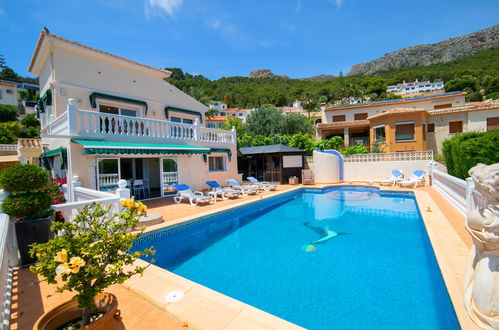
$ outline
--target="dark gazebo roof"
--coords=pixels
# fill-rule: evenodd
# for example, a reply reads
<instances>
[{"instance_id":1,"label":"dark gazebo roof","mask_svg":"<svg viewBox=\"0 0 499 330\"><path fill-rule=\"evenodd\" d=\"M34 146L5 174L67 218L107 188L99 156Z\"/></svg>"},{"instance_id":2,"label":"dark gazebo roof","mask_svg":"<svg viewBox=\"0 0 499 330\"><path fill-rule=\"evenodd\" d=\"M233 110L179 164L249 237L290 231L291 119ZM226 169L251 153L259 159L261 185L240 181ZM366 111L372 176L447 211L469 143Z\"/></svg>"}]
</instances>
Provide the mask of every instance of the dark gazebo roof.
<instances>
[{"instance_id":1,"label":"dark gazebo roof","mask_svg":"<svg viewBox=\"0 0 499 330\"><path fill-rule=\"evenodd\" d=\"M291 147L281 144L276 144L274 145L259 146L253 147L248 147L240 148L239 151L242 155L262 154L281 153L285 153L306 152L303 150Z\"/></svg>"}]
</instances>

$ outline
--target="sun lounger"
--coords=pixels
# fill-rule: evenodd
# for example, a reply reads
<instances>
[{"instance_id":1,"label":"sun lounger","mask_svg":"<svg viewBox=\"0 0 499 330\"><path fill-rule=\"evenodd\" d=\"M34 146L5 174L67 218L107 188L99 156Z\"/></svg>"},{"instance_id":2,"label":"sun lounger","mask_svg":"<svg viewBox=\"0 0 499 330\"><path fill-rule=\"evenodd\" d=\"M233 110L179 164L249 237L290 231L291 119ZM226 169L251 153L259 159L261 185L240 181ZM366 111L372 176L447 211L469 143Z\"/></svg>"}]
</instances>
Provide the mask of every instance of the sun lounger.
<instances>
[{"instance_id":1,"label":"sun lounger","mask_svg":"<svg viewBox=\"0 0 499 330\"><path fill-rule=\"evenodd\" d=\"M177 193L174 197L175 204L179 204L183 199L187 199L192 206L196 206L200 201L205 202L209 202L213 199L216 203L216 194L211 194L211 196L205 196L201 191L197 191L193 192L190 187L184 184L175 184L174 187L177 191Z\"/></svg>"},{"instance_id":2,"label":"sun lounger","mask_svg":"<svg viewBox=\"0 0 499 330\"><path fill-rule=\"evenodd\" d=\"M250 181L250 186L255 186L266 191L275 190L276 190L277 186L278 185L272 184L271 184L268 182L259 182L256 178L252 177L247 177L248 181Z\"/></svg>"},{"instance_id":3,"label":"sun lounger","mask_svg":"<svg viewBox=\"0 0 499 330\"><path fill-rule=\"evenodd\" d=\"M402 171L395 169L391 171L391 173L390 177L382 180L376 181L373 180L373 182L384 183L388 183L394 186L398 183L404 180Z\"/></svg>"},{"instance_id":4,"label":"sun lounger","mask_svg":"<svg viewBox=\"0 0 499 330\"><path fill-rule=\"evenodd\" d=\"M206 181L206 184L209 185L212 190L215 194L215 199L219 195L225 200L229 198L228 196L236 197L240 195L242 191L235 190L228 187L223 188L215 181Z\"/></svg>"},{"instance_id":5,"label":"sun lounger","mask_svg":"<svg viewBox=\"0 0 499 330\"><path fill-rule=\"evenodd\" d=\"M412 173L411 178L400 181L399 182L400 185L403 186L409 185L413 185L414 188L416 188L420 182L425 182L425 177L424 179L425 173L425 171L421 170L417 170Z\"/></svg>"},{"instance_id":6,"label":"sun lounger","mask_svg":"<svg viewBox=\"0 0 499 330\"><path fill-rule=\"evenodd\" d=\"M234 179L227 179L226 181L233 190L235 190L239 191L244 195L253 194L257 194L259 190L259 188L254 186L245 185L241 185Z\"/></svg>"}]
</instances>

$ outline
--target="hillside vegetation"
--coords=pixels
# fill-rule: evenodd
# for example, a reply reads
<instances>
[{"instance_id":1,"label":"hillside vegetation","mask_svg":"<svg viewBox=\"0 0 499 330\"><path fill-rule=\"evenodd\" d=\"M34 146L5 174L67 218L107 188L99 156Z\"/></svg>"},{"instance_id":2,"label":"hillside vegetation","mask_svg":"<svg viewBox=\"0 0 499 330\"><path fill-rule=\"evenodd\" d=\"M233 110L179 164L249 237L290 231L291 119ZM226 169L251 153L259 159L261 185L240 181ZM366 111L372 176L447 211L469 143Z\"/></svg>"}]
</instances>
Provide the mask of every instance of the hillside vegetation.
<instances>
[{"instance_id":1,"label":"hillside vegetation","mask_svg":"<svg viewBox=\"0 0 499 330\"><path fill-rule=\"evenodd\" d=\"M296 99L304 100L313 99L330 104L336 101L346 101L348 97L352 96L374 100L379 100L394 97L386 94L386 86L404 81L420 80L441 81L446 82L446 91L461 90L468 92L470 101L479 101L484 96L499 91L499 47L495 47L445 63L434 64L427 66L414 66L383 71L367 76L341 76L321 81L315 81L303 79L278 78L272 77L265 78L233 77L225 77L213 81L201 75L192 75L184 72L178 68L166 68L174 74L167 80L172 84L195 97L193 90L200 91L206 96L205 100L212 100L223 101L231 107L250 108L259 106L263 104L272 104L276 106L283 106L290 105Z\"/></svg>"}]
</instances>

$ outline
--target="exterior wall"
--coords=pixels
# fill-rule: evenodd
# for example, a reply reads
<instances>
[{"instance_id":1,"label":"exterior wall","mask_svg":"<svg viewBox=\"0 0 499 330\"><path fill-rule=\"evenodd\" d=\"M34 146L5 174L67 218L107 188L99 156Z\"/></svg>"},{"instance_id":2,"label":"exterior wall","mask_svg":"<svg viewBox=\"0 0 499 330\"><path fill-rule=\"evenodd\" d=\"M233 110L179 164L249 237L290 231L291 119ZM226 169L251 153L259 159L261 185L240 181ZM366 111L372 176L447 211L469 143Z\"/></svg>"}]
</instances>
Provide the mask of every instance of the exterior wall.
<instances>
[{"instance_id":1,"label":"exterior wall","mask_svg":"<svg viewBox=\"0 0 499 330\"><path fill-rule=\"evenodd\" d=\"M463 121L463 132L469 132L468 119L468 113L451 113L451 114L429 117L428 123L435 123L435 131L433 132L427 133L428 145L429 149L434 151L435 153L440 154L442 153L442 145L443 141L454 136L460 133L449 133L449 122L458 121Z\"/></svg>"},{"instance_id":2,"label":"exterior wall","mask_svg":"<svg viewBox=\"0 0 499 330\"><path fill-rule=\"evenodd\" d=\"M417 108L429 110L433 110L435 105L441 104L452 103L452 107L461 106L465 104L465 99L464 95L459 95L455 96L438 98L430 98L412 101L396 102L385 104L360 105L356 107L339 108L334 110L323 110L323 123L329 123L333 122L333 116L340 115L346 115L345 121L354 121L354 114L359 113L368 113L368 117L370 117L388 110L399 108Z\"/></svg>"},{"instance_id":3,"label":"exterior wall","mask_svg":"<svg viewBox=\"0 0 499 330\"><path fill-rule=\"evenodd\" d=\"M401 170L405 178L409 178L414 170L421 170L428 171L429 164L433 161L427 160L415 160L411 161L389 161L367 162L344 162L344 181L370 181L387 179L390 175L392 169L397 169ZM428 179L427 173L424 178Z\"/></svg>"},{"instance_id":4,"label":"exterior wall","mask_svg":"<svg viewBox=\"0 0 499 330\"><path fill-rule=\"evenodd\" d=\"M488 111L479 111L469 112L468 115L468 131L472 131L483 132L487 131L487 118L499 117L499 110L490 110Z\"/></svg>"},{"instance_id":5,"label":"exterior wall","mask_svg":"<svg viewBox=\"0 0 499 330\"><path fill-rule=\"evenodd\" d=\"M426 112L418 112L414 113L404 113L402 117L400 114L393 114L371 119L370 137L371 147L374 141L374 126L385 125L385 134L386 138L385 143L381 148L383 152L419 151L427 150L427 141L423 139L423 126L422 124L426 122L428 116ZM415 129L414 140L408 141L395 141L395 129L396 123L403 122L410 122L415 121Z\"/></svg>"},{"instance_id":6,"label":"exterior wall","mask_svg":"<svg viewBox=\"0 0 499 330\"><path fill-rule=\"evenodd\" d=\"M0 104L7 105L17 106L18 104L18 98L17 89L15 85L11 85L7 86L0 84Z\"/></svg>"}]
</instances>

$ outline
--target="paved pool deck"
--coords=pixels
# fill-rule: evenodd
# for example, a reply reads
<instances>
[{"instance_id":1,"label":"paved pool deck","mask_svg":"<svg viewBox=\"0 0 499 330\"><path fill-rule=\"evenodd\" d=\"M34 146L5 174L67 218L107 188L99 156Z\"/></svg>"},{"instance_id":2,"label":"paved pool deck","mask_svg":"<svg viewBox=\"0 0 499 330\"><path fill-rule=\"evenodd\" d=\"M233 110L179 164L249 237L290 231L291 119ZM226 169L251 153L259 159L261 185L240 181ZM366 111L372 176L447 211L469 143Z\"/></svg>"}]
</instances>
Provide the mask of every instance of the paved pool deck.
<instances>
[{"instance_id":1,"label":"paved pool deck","mask_svg":"<svg viewBox=\"0 0 499 330\"><path fill-rule=\"evenodd\" d=\"M109 291L117 295L122 313L124 326L129 329L179 329L189 327L200 329L302 329L293 324L153 265L151 265L142 276L134 276L123 284L111 287ZM463 329L479 329L468 316L464 309L462 291L464 274L471 241L464 227L465 219L431 187L423 187L412 189L384 186L380 189L400 191L414 191L433 248L460 324ZM41 314L56 304L68 299L68 294L57 294L54 287L43 283L33 285L33 275L26 269L17 270L14 285L14 303L11 318L12 329L29 329ZM147 231L155 230L269 197L302 187L303 186L280 185L278 191L264 192L254 196L248 196L222 201L220 198L216 204L193 206L186 202L177 205L173 203L172 197L146 201L150 213L161 213L165 222L149 227ZM184 298L177 302L165 303L166 292L179 289L185 292ZM315 185L307 187L322 187L331 185ZM145 264L140 259L137 264Z\"/></svg>"}]
</instances>

